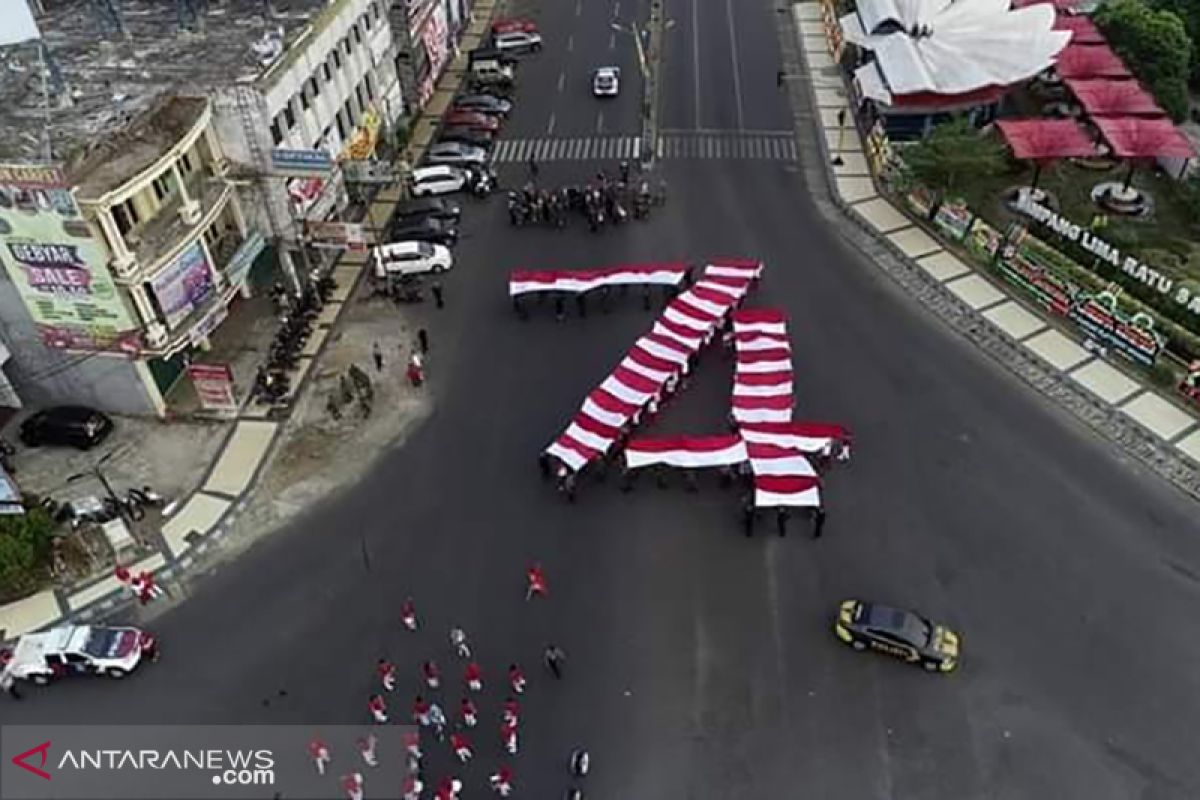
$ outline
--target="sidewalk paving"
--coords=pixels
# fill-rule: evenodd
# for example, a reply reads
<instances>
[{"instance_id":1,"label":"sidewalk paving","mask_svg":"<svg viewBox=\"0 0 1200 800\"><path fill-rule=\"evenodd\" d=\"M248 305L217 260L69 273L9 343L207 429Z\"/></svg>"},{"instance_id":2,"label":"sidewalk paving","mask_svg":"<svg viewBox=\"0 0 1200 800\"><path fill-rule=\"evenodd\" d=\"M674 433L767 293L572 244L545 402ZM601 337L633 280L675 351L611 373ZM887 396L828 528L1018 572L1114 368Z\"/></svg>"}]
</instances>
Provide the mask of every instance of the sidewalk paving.
<instances>
[{"instance_id":1,"label":"sidewalk paving","mask_svg":"<svg viewBox=\"0 0 1200 800\"><path fill-rule=\"evenodd\" d=\"M338 375L352 362L369 369L371 342L380 341L390 368L375 381L378 387L374 413L360 433L379 441L378 452L390 445L428 410L426 396L400 396L406 387L402 368L416 331L397 323L395 308L384 306L352 312L366 337L345 337L340 329L357 301L352 299L367 265L365 253L344 253L332 272L338 287L321 314L292 380L293 410L288 420L269 419L269 408L249 403L233 426L219 427L215 445L200 451L202 481L193 481L194 494L180 497L178 507L162 526L163 549L129 566L132 571L150 570L162 581L176 579L231 530L255 529L255 535L280 523L367 468L370 462L359 445L353 448L362 470L340 471L335 479L292 483L282 512L275 496L251 502L258 483L269 480L277 492L297 460L324 461L333 445L345 445L345 428L355 422L347 418L336 424L324 411L324 401ZM69 591L49 589L0 607L0 642L68 619L85 620L102 616L130 598L113 575L103 575L85 586ZM471 23L452 62L445 69L430 100L416 121L403 157L411 164L418 164L434 135L438 120L454 98L467 69L467 54L484 40L497 5L494 0L474 4ZM388 187L377 194L367 217L374 225L383 225L401 198L400 187ZM159 477L148 478L142 482L158 486ZM247 525L236 525L244 511Z\"/></svg>"},{"instance_id":2,"label":"sidewalk paving","mask_svg":"<svg viewBox=\"0 0 1200 800\"><path fill-rule=\"evenodd\" d=\"M1091 352L1008 294L1001 285L963 260L879 192L870 173L862 142L852 124L839 132L837 109L847 107L845 86L825 38L819 2L809 1L793 3L792 12L807 69L801 78L809 82L818 113L813 121L821 128L829 153L842 157L843 166L828 165L836 192L852 214L858 217L873 234L891 244L983 318L1100 401L1115 408L1192 461L1200 462L1200 417L1127 372Z\"/></svg>"}]
</instances>

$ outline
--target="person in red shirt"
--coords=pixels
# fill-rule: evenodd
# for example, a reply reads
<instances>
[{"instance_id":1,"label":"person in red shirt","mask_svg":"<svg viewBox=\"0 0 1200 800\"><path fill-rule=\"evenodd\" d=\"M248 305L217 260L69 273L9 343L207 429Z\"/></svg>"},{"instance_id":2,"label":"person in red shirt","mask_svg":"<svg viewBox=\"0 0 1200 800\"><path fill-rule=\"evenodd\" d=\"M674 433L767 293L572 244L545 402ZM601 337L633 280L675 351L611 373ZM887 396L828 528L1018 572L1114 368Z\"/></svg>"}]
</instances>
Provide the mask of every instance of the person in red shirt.
<instances>
[{"instance_id":1,"label":"person in red shirt","mask_svg":"<svg viewBox=\"0 0 1200 800\"><path fill-rule=\"evenodd\" d=\"M501 726L500 730L501 736L505 749L511 754L515 755L518 751L517 729L516 725L505 722Z\"/></svg>"},{"instance_id":2,"label":"person in red shirt","mask_svg":"<svg viewBox=\"0 0 1200 800\"><path fill-rule=\"evenodd\" d=\"M341 777L341 785L349 800L363 800L364 796L363 785L363 776L359 773L351 773Z\"/></svg>"},{"instance_id":3,"label":"person in red shirt","mask_svg":"<svg viewBox=\"0 0 1200 800\"><path fill-rule=\"evenodd\" d=\"M386 659L380 658L377 664L377 671L385 691L390 692L394 691L395 687L395 679L396 667Z\"/></svg>"},{"instance_id":4,"label":"person in red shirt","mask_svg":"<svg viewBox=\"0 0 1200 800\"><path fill-rule=\"evenodd\" d=\"M475 662L469 662L464 671L464 680L469 690L473 692L480 692L483 686L482 681L482 671L480 666Z\"/></svg>"},{"instance_id":5,"label":"person in red shirt","mask_svg":"<svg viewBox=\"0 0 1200 800\"><path fill-rule=\"evenodd\" d=\"M401 621L408 630L412 631L416 631L418 627L418 621L414 602L412 598L408 596L401 606Z\"/></svg>"},{"instance_id":6,"label":"person in red shirt","mask_svg":"<svg viewBox=\"0 0 1200 800\"><path fill-rule=\"evenodd\" d=\"M507 765L500 765L496 772L489 777L489 781L491 786L496 793L503 797L507 797L513 792L513 772Z\"/></svg>"},{"instance_id":7,"label":"person in red shirt","mask_svg":"<svg viewBox=\"0 0 1200 800\"><path fill-rule=\"evenodd\" d=\"M378 765L378 761L376 753L378 740L374 734L369 734L365 737L361 737L356 740L356 744L363 759L367 766L374 767Z\"/></svg>"},{"instance_id":8,"label":"person in red shirt","mask_svg":"<svg viewBox=\"0 0 1200 800\"><path fill-rule=\"evenodd\" d=\"M508 677L513 691L517 694L523 694L526 684L526 679L521 669L515 663L509 666Z\"/></svg>"},{"instance_id":9,"label":"person in red shirt","mask_svg":"<svg viewBox=\"0 0 1200 800\"><path fill-rule=\"evenodd\" d=\"M431 690L435 690L439 688L440 684L440 672L436 664L431 660L422 663L422 673L425 681Z\"/></svg>"},{"instance_id":10,"label":"person in red shirt","mask_svg":"<svg viewBox=\"0 0 1200 800\"><path fill-rule=\"evenodd\" d=\"M535 596L545 596L548 590L545 575L539 562L535 562L529 566L526 573L528 582L527 595L527 601Z\"/></svg>"},{"instance_id":11,"label":"person in red shirt","mask_svg":"<svg viewBox=\"0 0 1200 800\"><path fill-rule=\"evenodd\" d=\"M372 716L374 722L380 724L385 724L389 721L386 712L386 703L381 695L375 694L370 697L368 704L368 708Z\"/></svg>"},{"instance_id":12,"label":"person in red shirt","mask_svg":"<svg viewBox=\"0 0 1200 800\"><path fill-rule=\"evenodd\" d=\"M452 749L461 762L465 763L469 761L473 755L468 739L462 734L455 732L450 735L450 741Z\"/></svg>"},{"instance_id":13,"label":"person in red shirt","mask_svg":"<svg viewBox=\"0 0 1200 800\"><path fill-rule=\"evenodd\" d=\"M510 696L505 701L503 705L503 719L505 723L515 726L519 723L519 718L520 708L516 699Z\"/></svg>"},{"instance_id":14,"label":"person in red shirt","mask_svg":"<svg viewBox=\"0 0 1200 800\"><path fill-rule=\"evenodd\" d=\"M436 800L457 800L459 793L462 788L462 782L455 778L451 777L445 777L440 783L436 793Z\"/></svg>"},{"instance_id":15,"label":"person in red shirt","mask_svg":"<svg viewBox=\"0 0 1200 800\"><path fill-rule=\"evenodd\" d=\"M307 749L310 756L313 760L316 768L319 775L324 775L326 766L330 760L330 754L327 746L320 739L314 738L309 744Z\"/></svg>"},{"instance_id":16,"label":"person in red shirt","mask_svg":"<svg viewBox=\"0 0 1200 800\"><path fill-rule=\"evenodd\" d=\"M469 698L465 697L461 699L460 708L460 713L464 727L473 728L477 725L478 712L474 703Z\"/></svg>"},{"instance_id":17,"label":"person in red shirt","mask_svg":"<svg viewBox=\"0 0 1200 800\"><path fill-rule=\"evenodd\" d=\"M422 726L428 726L430 723L430 712L431 708L428 702L425 701L422 696L418 695L413 702L412 711L412 717L415 722Z\"/></svg>"}]
</instances>

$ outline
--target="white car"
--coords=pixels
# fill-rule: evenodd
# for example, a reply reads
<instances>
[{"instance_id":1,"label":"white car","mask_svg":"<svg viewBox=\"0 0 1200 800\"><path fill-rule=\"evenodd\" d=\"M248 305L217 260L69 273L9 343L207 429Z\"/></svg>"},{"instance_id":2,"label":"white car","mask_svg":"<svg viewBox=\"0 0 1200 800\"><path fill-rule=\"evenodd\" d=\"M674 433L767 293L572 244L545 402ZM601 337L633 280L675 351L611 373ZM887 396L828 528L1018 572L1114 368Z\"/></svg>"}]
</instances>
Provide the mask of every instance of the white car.
<instances>
[{"instance_id":1,"label":"white car","mask_svg":"<svg viewBox=\"0 0 1200 800\"><path fill-rule=\"evenodd\" d=\"M437 165L412 169L411 178L411 192L413 196L421 196L438 195L460 191L467 187L468 177L466 172L456 167L448 165Z\"/></svg>"},{"instance_id":2,"label":"white car","mask_svg":"<svg viewBox=\"0 0 1200 800\"><path fill-rule=\"evenodd\" d=\"M45 632L26 634L18 640L6 669L15 678L45 685L55 678L76 675L99 675L117 679L126 678L142 661L155 659L157 645L154 637L132 627L114 627L75 625L55 628Z\"/></svg>"},{"instance_id":3,"label":"white car","mask_svg":"<svg viewBox=\"0 0 1200 800\"><path fill-rule=\"evenodd\" d=\"M514 52L519 53L540 51L542 45L542 38L540 33L524 31L513 31L504 33L496 34L493 39L493 47L502 52Z\"/></svg>"},{"instance_id":4,"label":"white car","mask_svg":"<svg viewBox=\"0 0 1200 800\"><path fill-rule=\"evenodd\" d=\"M376 246L373 251L373 265L375 277L383 279L391 275L407 275L444 272L453 266L453 258L449 249L445 246L419 241L402 241Z\"/></svg>"},{"instance_id":5,"label":"white car","mask_svg":"<svg viewBox=\"0 0 1200 800\"><path fill-rule=\"evenodd\" d=\"M481 147L455 141L446 141L435 144L427 151L425 159L429 164L450 164L454 165L477 164L482 164L486 162L488 157L487 151Z\"/></svg>"},{"instance_id":6,"label":"white car","mask_svg":"<svg viewBox=\"0 0 1200 800\"><path fill-rule=\"evenodd\" d=\"M614 97L619 94L620 68L612 66L596 68L593 73L592 89L594 97Z\"/></svg>"}]
</instances>

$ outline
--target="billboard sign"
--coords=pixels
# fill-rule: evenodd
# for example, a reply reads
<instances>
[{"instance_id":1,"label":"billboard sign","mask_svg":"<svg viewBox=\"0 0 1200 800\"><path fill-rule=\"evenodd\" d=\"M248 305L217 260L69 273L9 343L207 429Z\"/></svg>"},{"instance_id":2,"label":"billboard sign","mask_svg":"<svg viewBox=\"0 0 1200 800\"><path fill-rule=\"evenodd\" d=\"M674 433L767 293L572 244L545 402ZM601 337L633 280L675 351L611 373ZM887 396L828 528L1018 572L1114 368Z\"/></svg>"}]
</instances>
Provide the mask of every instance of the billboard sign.
<instances>
[{"instance_id":1,"label":"billboard sign","mask_svg":"<svg viewBox=\"0 0 1200 800\"><path fill-rule=\"evenodd\" d=\"M352 251L366 251L366 232L363 225L358 223L348 223L333 221L316 221L310 220L305 222L306 234L318 245L330 245L340 248L346 248Z\"/></svg>"},{"instance_id":2,"label":"billboard sign","mask_svg":"<svg viewBox=\"0 0 1200 800\"><path fill-rule=\"evenodd\" d=\"M273 149L271 153L272 170L279 175L304 176L326 176L332 171L333 161L330 155L323 150L314 150Z\"/></svg>"},{"instance_id":3,"label":"billboard sign","mask_svg":"<svg viewBox=\"0 0 1200 800\"><path fill-rule=\"evenodd\" d=\"M235 286L240 286L245 282L256 259L266 249L266 238L260 230L252 229L230 258L224 269L224 275L229 284Z\"/></svg>"},{"instance_id":4,"label":"billboard sign","mask_svg":"<svg viewBox=\"0 0 1200 800\"><path fill-rule=\"evenodd\" d=\"M140 348L140 331L122 299L109 271L104 247L92 237L59 167L0 164L0 259L36 326L43 344L51 348L95 351L118 350L134 355Z\"/></svg>"},{"instance_id":5,"label":"billboard sign","mask_svg":"<svg viewBox=\"0 0 1200 800\"><path fill-rule=\"evenodd\" d=\"M207 410L225 412L236 412L238 408L234 387L233 374L229 365L219 364L192 364L186 369L202 407Z\"/></svg>"},{"instance_id":6,"label":"billboard sign","mask_svg":"<svg viewBox=\"0 0 1200 800\"><path fill-rule=\"evenodd\" d=\"M208 261L199 239L178 255L170 265L149 282L151 288L168 327L173 330L193 312L204 304L214 293L214 285Z\"/></svg>"}]
</instances>

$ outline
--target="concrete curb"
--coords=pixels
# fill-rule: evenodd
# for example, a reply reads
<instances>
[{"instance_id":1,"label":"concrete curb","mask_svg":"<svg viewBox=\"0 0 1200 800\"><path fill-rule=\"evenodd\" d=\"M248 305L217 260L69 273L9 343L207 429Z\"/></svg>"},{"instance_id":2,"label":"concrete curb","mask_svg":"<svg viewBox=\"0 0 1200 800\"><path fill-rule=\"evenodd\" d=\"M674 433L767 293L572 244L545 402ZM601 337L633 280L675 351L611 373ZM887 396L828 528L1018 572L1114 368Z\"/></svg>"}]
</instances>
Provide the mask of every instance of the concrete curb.
<instances>
[{"instance_id":1,"label":"concrete curb","mask_svg":"<svg viewBox=\"0 0 1200 800\"><path fill-rule=\"evenodd\" d=\"M932 313L1036 390L1070 412L1100 436L1112 442L1186 494L1200 500L1200 473L1191 459L1162 438L1068 378L1066 373L1048 364L964 302L875 229L839 196L831 153L820 127L816 91L803 53L804 39L796 24L793 11L797 3L782 3L772 2L770 8L784 18L776 28L787 74L802 78L804 90L788 80L788 90L793 109L794 132L802 166L818 209L832 222L849 221L854 227L837 226L843 237ZM811 163L814 155L822 164ZM844 78L839 67L839 77L844 85ZM1005 290L1005 297L1016 300Z\"/></svg>"}]
</instances>

